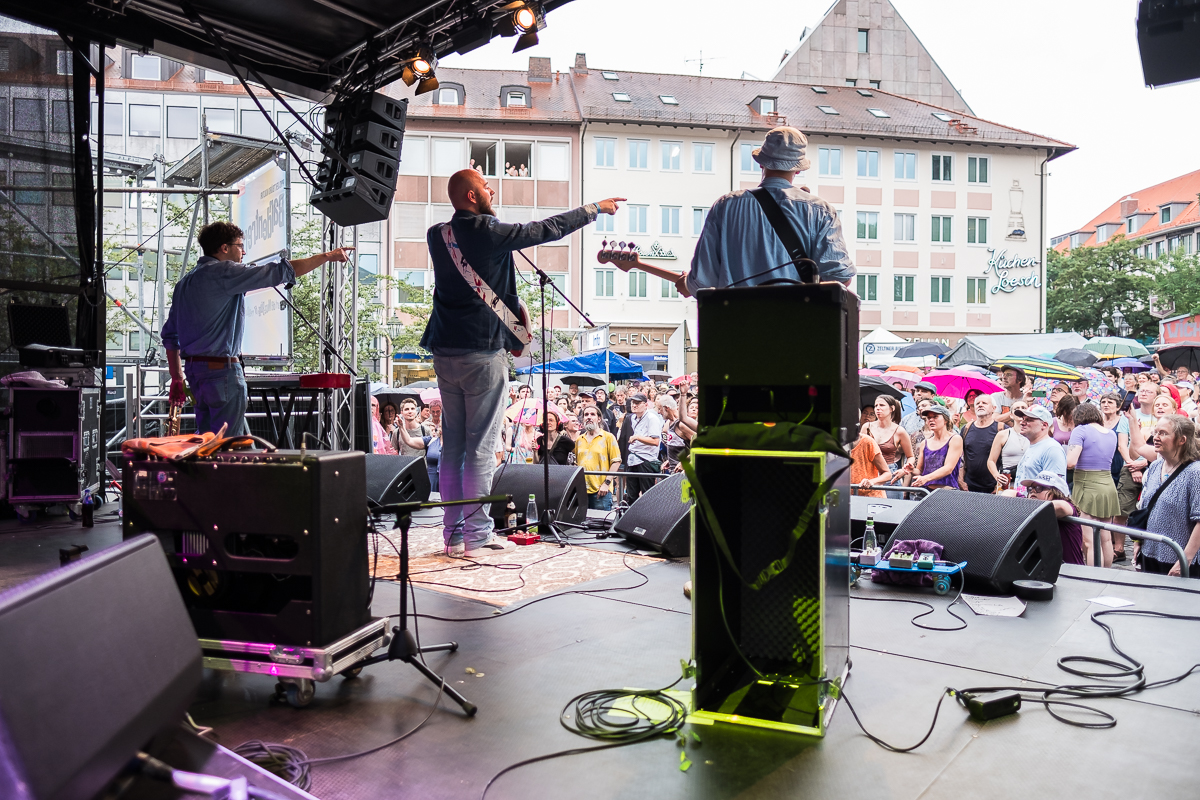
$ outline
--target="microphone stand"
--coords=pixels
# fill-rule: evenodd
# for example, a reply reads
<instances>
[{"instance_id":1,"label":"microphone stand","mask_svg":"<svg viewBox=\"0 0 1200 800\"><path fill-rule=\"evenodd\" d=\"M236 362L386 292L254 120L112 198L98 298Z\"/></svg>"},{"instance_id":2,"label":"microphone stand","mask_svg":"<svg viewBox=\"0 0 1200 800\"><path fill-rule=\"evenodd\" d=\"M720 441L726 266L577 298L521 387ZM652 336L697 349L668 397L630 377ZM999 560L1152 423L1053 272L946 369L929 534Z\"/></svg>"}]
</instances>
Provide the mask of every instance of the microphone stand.
<instances>
[{"instance_id":1,"label":"microphone stand","mask_svg":"<svg viewBox=\"0 0 1200 800\"><path fill-rule=\"evenodd\" d=\"M540 311L543 327L541 334L541 363L543 402L542 438L543 444L542 462L543 466L543 514L545 522L539 516L539 534L549 534L560 547L566 547L567 541L555 519L556 511L550 507L550 500L548 414L548 379L545 326L546 316L546 288L548 284L590 327L596 327L590 318L553 283L548 274L527 257L521 250L517 251L538 276L540 289ZM560 418L560 435L562 435L562 422ZM551 321L550 329L553 334L553 325Z\"/></svg>"}]
</instances>

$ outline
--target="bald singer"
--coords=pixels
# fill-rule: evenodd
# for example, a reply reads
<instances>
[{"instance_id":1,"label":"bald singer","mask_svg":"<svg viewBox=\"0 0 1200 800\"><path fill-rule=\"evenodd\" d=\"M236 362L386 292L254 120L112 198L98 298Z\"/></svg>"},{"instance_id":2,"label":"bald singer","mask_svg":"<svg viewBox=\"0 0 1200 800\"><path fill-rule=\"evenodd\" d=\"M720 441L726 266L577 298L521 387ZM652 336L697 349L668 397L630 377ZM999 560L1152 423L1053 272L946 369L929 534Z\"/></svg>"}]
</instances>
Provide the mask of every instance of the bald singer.
<instances>
[{"instance_id":1,"label":"bald singer","mask_svg":"<svg viewBox=\"0 0 1200 800\"><path fill-rule=\"evenodd\" d=\"M439 463L440 494L443 500L465 499L490 495L508 374L507 350L519 352L527 341L513 331L528 332L528 320L520 327L522 311L518 299L513 251L560 239L594 221L599 213L614 215L625 198L609 198L544 220L521 224L504 223L496 218L491 202L495 194L483 174L468 168L449 177L448 194L455 211L450 221L430 228L426 237L436 279L432 311L420 345L432 353L442 402L442 451ZM504 549L506 542L497 540L487 508L481 505L447 506L444 512L445 555L475 558Z\"/></svg>"}]
</instances>

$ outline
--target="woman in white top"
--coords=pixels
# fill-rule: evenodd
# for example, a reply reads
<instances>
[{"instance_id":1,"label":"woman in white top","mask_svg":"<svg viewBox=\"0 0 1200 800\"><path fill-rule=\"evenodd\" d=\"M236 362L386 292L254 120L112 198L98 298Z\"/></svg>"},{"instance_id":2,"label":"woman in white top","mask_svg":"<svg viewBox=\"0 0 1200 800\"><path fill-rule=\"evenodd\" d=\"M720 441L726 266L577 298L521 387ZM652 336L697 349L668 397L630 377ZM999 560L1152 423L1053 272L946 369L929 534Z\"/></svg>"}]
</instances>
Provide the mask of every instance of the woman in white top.
<instances>
[{"instance_id":1,"label":"woman in white top","mask_svg":"<svg viewBox=\"0 0 1200 800\"><path fill-rule=\"evenodd\" d=\"M1015 477L1016 468L1029 446L1029 440L1021 435L1016 427L1010 427L999 431L993 441L988 460L988 468L996 479L999 490L1006 489ZM1011 412L1028 409L1028 403L1024 399L1012 401Z\"/></svg>"}]
</instances>

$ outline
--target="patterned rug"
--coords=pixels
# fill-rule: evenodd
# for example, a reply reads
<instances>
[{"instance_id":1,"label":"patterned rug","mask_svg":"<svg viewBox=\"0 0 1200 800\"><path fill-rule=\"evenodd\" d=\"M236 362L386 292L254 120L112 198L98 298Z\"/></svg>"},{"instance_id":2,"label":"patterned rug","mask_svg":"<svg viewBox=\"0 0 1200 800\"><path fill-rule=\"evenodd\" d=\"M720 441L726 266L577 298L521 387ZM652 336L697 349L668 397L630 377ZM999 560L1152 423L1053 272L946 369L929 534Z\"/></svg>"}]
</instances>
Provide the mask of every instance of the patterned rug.
<instances>
[{"instance_id":1,"label":"patterned rug","mask_svg":"<svg viewBox=\"0 0 1200 800\"><path fill-rule=\"evenodd\" d=\"M442 526L414 526L409 531L409 577L415 586L475 600L502 607L529 598L558 591L619 572L653 563L661 559L576 545L563 548L553 544L540 543L526 546L514 546L496 554L474 559L446 556L443 551ZM385 579L396 576L399 570L399 531L384 531L378 537L378 561L374 576ZM633 582L640 580L636 575L630 574Z\"/></svg>"}]
</instances>

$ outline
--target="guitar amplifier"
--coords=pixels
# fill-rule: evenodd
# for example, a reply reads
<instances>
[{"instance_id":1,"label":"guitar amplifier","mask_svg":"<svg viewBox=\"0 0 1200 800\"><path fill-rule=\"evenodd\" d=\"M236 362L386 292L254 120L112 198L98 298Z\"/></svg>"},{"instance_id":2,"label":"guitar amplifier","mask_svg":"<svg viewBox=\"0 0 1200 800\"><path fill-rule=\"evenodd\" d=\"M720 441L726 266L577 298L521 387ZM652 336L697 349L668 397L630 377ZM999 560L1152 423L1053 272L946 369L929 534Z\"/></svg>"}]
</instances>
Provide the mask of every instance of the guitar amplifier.
<instances>
[{"instance_id":1,"label":"guitar amplifier","mask_svg":"<svg viewBox=\"0 0 1200 800\"><path fill-rule=\"evenodd\" d=\"M825 282L817 284L770 285L703 290L697 293L699 333L704 346L699 349L699 421L702 426L739 422L799 421L829 431L844 443L854 436L860 409L857 366L858 298L839 282Z\"/></svg>"},{"instance_id":2,"label":"guitar amplifier","mask_svg":"<svg viewBox=\"0 0 1200 800\"><path fill-rule=\"evenodd\" d=\"M158 536L199 638L308 646L325 646L369 622L369 586L365 458L360 452L242 451L181 462L132 458L124 465L123 534L126 539L146 532Z\"/></svg>"}]
</instances>

